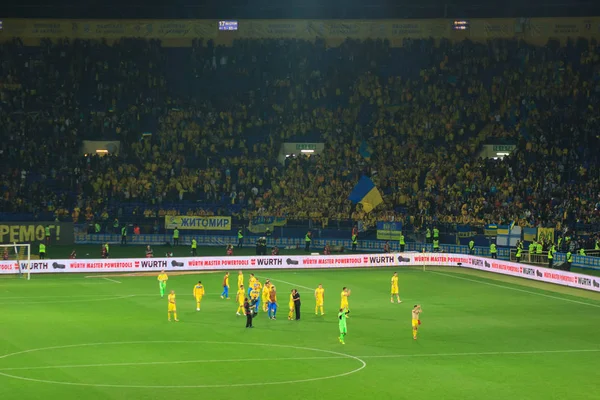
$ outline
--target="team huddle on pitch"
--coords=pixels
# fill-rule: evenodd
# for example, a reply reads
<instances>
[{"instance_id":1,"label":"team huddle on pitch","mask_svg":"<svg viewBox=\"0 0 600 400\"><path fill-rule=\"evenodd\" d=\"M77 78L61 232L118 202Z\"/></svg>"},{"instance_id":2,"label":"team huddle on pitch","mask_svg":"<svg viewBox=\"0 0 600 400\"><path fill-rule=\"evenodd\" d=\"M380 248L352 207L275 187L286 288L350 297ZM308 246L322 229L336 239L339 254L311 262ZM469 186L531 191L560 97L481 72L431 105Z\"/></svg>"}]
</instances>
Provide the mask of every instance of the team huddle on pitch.
<instances>
[{"instance_id":1,"label":"team huddle on pitch","mask_svg":"<svg viewBox=\"0 0 600 400\"><path fill-rule=\"evenodd\" d=\"M252 272L250 275L248 289L244 284L244 276L243 271L239 270L237 280L238 289L235 298L237 306L236 316L246 315L246 328L253 328L252 320L257 314L262 303L262 311L267 313L269 319L275 320L278 308L277 287L268 279L262 284ZM340 306L338 314L339 330L339 342L344 345L347 332L347 320L350 314L349 299L352 290L344 286L341 293ZM297 289L292 289L289 296L289 305L288 320L300 320L301 314L301 305L300 294ZM315 315L324 315L324 294L325 290L320 283L314 292L315 304ZM420 316L422 310L420 305L414 305L412 312L412 327L413 339L417 339L418 328L421 323ZM168 295L168 322L172 318L178 323L175 293L172 289ZM203 283L199 281L193 288L193 296L196 301L196 310L200 312L202 300L205 294ZM398 273L394 272L391 281L391 302L402 303L399 296ZM158 275L160 295L164 298L168 276L164 270ZM223 291L220 295L221 299L229 300L229 272L226 272L223 278Z\"/></svg>"}]
</instances>

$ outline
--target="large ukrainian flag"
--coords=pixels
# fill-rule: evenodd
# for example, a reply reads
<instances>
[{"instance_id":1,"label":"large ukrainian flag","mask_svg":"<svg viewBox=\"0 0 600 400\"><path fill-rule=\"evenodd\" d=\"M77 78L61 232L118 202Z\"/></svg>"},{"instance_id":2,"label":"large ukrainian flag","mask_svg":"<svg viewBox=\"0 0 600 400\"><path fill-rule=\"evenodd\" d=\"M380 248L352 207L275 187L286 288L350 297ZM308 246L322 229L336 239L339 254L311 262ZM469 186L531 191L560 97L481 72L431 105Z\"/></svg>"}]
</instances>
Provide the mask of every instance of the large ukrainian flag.
<instances>
[{"instance_id":1,"label":"large ukrainian flag","mask_svg":"<svg viewBox=\"0 0 600 400\"><path fill-rule=\"evenodd\" d=\"M377 188L371 179L363 175L352 191L348 198L350 200L354 203L361 203L365 212L370 212L378 205L383 202L382 196Z\"/></svg>"}]
</instances>

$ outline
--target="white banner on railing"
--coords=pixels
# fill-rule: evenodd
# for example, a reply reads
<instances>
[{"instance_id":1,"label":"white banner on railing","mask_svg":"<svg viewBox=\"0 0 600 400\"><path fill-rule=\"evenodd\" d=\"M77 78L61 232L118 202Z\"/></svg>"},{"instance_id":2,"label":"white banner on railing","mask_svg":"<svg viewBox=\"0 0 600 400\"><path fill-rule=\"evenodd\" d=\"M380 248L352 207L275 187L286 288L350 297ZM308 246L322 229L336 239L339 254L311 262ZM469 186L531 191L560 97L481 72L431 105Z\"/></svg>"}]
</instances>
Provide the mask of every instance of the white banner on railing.
<instances>
[{"instance_id":1,"label":"white banner on railing","mask_svg":"<svg viewBox=\"0 0 600 400\"><path fill-rule=\"evenodd\" d=\"M461 265L464 267L529 279L588 290L600 292L600 278L593 276L552 269L525 264L499 260L470 256L470 263Z\"/></svg>"},{"instance_id":2,"label":"white banner on railing","mask_svg":"<svg viewBox=\"0 0 600 400\"><path fill-rule=\"evenodd\" d=\"M303 269L354 268L420 266L454 266L485 271L600 292L600 279L596 277L517 263L467 255L431 253L397 253L393 254L376 254L297 256L243 256L152 258L131 259L45 260L31 260L31 273L59 273L132 272L159 271L161 270L174 271L245 269ZM15 261L0 261L0 274L14 274L19 272L19 267ZM26 263L21 261L22 270L26 270Z\"/></svg>"}]
</instances>

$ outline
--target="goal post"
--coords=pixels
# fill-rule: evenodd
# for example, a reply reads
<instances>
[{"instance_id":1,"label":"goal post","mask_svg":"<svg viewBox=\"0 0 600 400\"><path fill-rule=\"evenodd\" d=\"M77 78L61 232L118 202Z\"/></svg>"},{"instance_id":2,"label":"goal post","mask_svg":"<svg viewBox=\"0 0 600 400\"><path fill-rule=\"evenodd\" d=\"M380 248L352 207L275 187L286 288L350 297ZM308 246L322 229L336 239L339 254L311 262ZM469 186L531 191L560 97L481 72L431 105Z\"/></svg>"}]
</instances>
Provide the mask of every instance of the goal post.
<instances>
[{"instance_id":1,"label":"goal post","mask_svg":"<svg viewBox=\"0 0 600 400\"><path fill-rule=\"evenodd\" d=\"M26 276L27 280L30 280L31 276L30 272L31 270L31 245L27 243L17 243L15 242L11 244L0 244L0 259L4 261L14 261L17 266L15 273L20 277Z\"/></svg>"}]
</instances>

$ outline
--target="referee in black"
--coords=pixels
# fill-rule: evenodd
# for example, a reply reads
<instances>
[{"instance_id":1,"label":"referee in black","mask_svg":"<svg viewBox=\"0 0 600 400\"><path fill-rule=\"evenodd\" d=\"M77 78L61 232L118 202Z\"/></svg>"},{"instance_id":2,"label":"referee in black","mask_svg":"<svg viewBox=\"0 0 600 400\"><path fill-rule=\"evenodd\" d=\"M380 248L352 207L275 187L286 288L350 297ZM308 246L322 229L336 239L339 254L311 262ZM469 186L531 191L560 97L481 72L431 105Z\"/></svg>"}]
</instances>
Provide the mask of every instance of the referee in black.
<instances>
[{"instance_id":1,"label":"referee in black","mask_svg":"<svg viewBox=\"0 0 600 400\"><path fill-rule=\"evenodd\" d=\"M253 318L253 316L250 304L248 298L244 298L244 311L247 319L246 320L246 328L253 328L252 322Z\"/></svg>"},{"instance_id":2,"label":"referee in black","mask_svg":"<svg viewBox=\"0 0 600 400\"><path fill-rule=\"evenodd\" d=\"M297 321L300 320L300 310L301 304L300 295L296 288L294 290L292 296L292 297L294 301L295 314L295 318Z\"/></svg>"}]
</instances>

